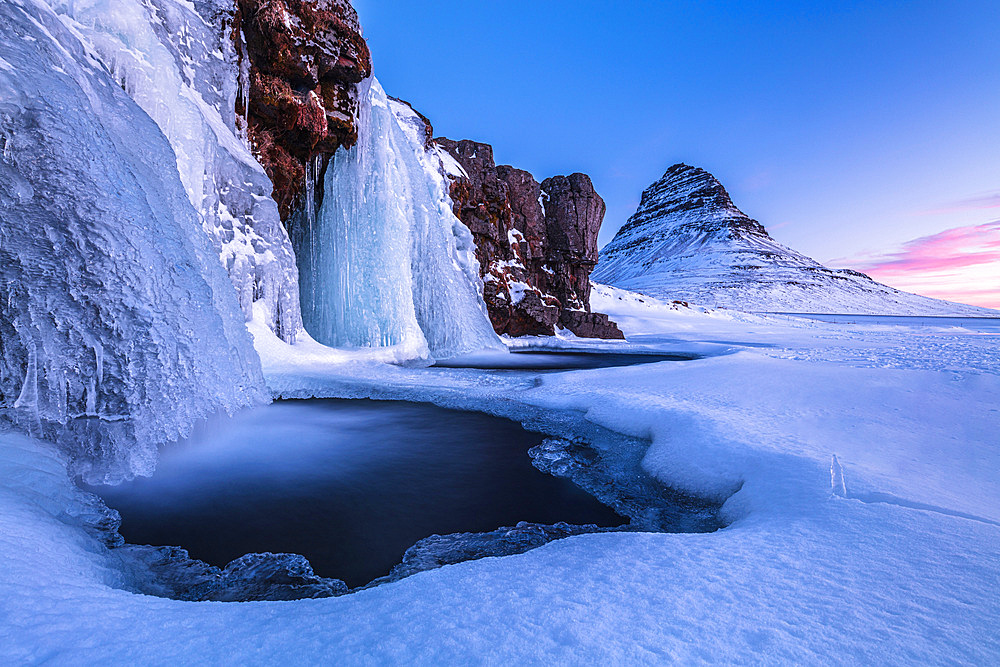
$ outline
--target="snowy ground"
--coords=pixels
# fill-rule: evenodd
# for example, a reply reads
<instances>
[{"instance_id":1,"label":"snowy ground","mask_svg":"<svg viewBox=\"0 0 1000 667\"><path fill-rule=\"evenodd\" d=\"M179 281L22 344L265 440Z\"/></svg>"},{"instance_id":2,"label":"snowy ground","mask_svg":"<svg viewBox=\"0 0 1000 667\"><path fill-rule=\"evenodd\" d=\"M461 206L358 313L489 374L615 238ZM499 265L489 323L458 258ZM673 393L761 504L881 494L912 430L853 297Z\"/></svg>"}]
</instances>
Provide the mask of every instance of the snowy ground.
<instances>
[{"instance_id":1,"label":"snowy ground","mask_svg":"<svg viewBox=\"0 0 1000 667\"><path fill-rule=\"evenodd\" d=\"M729 499L723 509L730 526L713 534L597 534L568 538L519 556L462 563L340 598L279 603L187 603L126 593L107 552L81 528L87 510L63 476L64 462L45 445L13 434L0 435L0 662L272 662L425 663L660 662L667 661L990 664L1000 660L1000 355L1000 332L992 328L833 325L787 317L764 317L640 302L637 297L600 287L593 306L618 320L631 341L612 348L637 347L708 355L699 360L548 374L400 367L324 354L318 347L291 348L255 329L271 390L287 396L320 395L408 398L517 416L537 408L577 411L595 424L653 440L644 466L668 485ZM554 346L609 345L568 339L527 342Z\"/></svg>"}]
</instances>

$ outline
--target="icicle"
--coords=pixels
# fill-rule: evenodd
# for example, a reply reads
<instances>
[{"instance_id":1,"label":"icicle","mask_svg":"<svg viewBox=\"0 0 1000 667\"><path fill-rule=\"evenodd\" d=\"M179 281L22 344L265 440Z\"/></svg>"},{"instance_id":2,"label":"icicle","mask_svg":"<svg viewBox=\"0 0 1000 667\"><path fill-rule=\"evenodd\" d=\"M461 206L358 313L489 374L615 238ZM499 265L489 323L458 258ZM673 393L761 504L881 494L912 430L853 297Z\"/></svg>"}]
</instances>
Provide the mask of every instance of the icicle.
<instances>
[{"instance_id":1,"label":"icicle","mask_svg":"<svg viewBox=\"0 0 1000 667\"><path fill-rule=\"evenodd\" d=\"M318 176L320 158L318 155L306 162L305 169L305 190L306 196L305 213L309 239L310 267L316 267L316 249L317 245L316 232L316 211L315 192ZM316 304L316 281L311 281L310 302Z\"/></svg>"},{"instance_id":2,"label":"icicle","mask_svg":"<svg viewBox=\"0 0 1000 667\"><path fill-rule=\"evenodd\" d=\"M23 384L19 395L14 404L15 409L27 411L32 417L29 428L29 433L34 435L36 429L40 428L40 418L38 401L37 352L33 344L28 352L28 361Z\"/></svg>"},{"instance_id":3,"label":"icicle","mask_svg":"<svg viewBox=\"0 0 1000 667\"><path fill-rule=\"evenodd\" d=\"M96 367L97 381L98 385L103 382L103 378L104 372L103 368L104 354L104 350L102 346L99 342L94 341L93 346L94 344L95 363Z\"/></svg>"},{"instance_id":4,"label":"icicle","mask_svg":"<svg viewBox=\"0 0 1000 667\"><path fill-rule=\"evenodd\" d=\"M237 84L237 89L240 105L237 109L236 118L236 126L238 137L251 150L248 128L249 124L250 82L250 66L248 50L244 32L241 27L240 34L238 59L239 61L239 72Z\"/></svg>"},{"instance_id":5,"label":"icicle","mask_svg":"<svg viewBox=\"0 0 1000 667\"><path fill-rule=\"evenodd\" d=\"M33 408L37 407L37 371L36 350L33 344L28 353L28 360L25 377L20 393L14 404L15 409L29 408Z\"/></svg>"},{"instance_id":6,"label":"icicle","mask_svg":"<svg viewBox=\"0 0 1000 667\"><path fill-rule=\"evenodd\" d=\"M66 371L53 362L47 365L46 372L46 377L50 378L49 383L49 395L55 399L55 412L60 418L64 418L68 411L68 382L66 376Z\"/></svg>"},{"instance_id":7,"label":"icicle","mask_svg":"<svg viewBox=\"0 0 1000 667\"><path fill-rule=\"evenodd\" d=\"M95 379L91 378L89 382L86 398L86 414L89 416L97 416L96 405L97 390L96 387Z\"/></svg>"}]
</instances>

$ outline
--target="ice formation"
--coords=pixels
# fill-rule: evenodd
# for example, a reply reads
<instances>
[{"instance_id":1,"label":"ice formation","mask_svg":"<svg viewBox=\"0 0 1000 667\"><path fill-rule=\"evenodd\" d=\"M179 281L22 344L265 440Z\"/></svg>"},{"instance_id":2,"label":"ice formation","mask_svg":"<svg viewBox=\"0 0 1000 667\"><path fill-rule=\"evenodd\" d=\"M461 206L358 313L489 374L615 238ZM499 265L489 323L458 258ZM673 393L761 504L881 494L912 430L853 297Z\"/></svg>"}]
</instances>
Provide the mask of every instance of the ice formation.
<instances>
[{"instance_id":1,"label":"ice formation","mask_svg":"<svg viewBox=\"0 0 1000 667\"><path fill-rule=\"evenodd\" d=\"M395 347L409 357L432 356L441 358L487 348L502 349L490 323L482 300L471 232L451 213L437 152L427 152L411 121L412 110L387 98L377 79L362 84L358 144L349 150L339 149L325 172L323 202L299 249L303 310L307 330L318 342L337 347Z\"/></svg>"},{"instance_id":2,"label":"ice formation","mask_svg":"<svg viewBox=\"0 0 1000 667\"><path fill-rule=\"evenodd\" d=\"M180 178L204 229L215 245L235 287L245 318L252 319L254 301L262 301L267 325L284 340L292 342L301 325L294 254L271 194L271 183L247 147L243 119L236 116L238 96L245 112L249 87L246 58L237 53L227 22L219 19L233 12L233 3L216 0L200 0L192 4L167 0L46 0L127 93L157 124L172 146ZM235 42L243 44L242 35Z\"/></svg>"},{"instance_id":3,"label":"ice formation","mask_svg":"<svg viewBox=\"0 0 1000 667\"><path fill-rule=\"evenodd\" d=\"M230 284L208 241L176 170L174 153L155 123L122 90L82 39L43 3L28 1L0 3L0 166L0 413L31 433L60 442L75 456L75 471L94 481L151 472L157 444L179 437L196 420L220 409L230 410L265 399L261 372Z\"/></svg>"}]
</instances>

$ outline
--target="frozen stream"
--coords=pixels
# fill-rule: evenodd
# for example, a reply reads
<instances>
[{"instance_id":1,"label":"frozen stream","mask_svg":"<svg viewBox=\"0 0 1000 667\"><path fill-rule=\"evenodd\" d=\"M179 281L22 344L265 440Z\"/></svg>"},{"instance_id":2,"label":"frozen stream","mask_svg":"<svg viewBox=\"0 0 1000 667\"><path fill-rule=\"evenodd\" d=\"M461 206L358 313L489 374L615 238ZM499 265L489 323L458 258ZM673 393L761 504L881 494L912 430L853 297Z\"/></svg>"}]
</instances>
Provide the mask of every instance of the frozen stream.
<instances>
[{"instance_id":1,"label":"frozen stream","mask_svg":"<svg viewBox=\"0 0 1000 667\"><path fill-rule=\"evenodd\" d=\"M189 550L191 557L219 566L249 552L299 553L307 557L318 575L341 579L354 588L388 573L412 544L433 534L489 531L521 522L620 525L627 521L567 480L542 473L533 467L527 451L542 442L543 435L527 431L513 420L403 401L331 400L283 401L201 429L184 443L163 450L155 475L114 487L88 487L122 515L121 533L130 544L177 545Z\"/></svg>"}]
</instances>

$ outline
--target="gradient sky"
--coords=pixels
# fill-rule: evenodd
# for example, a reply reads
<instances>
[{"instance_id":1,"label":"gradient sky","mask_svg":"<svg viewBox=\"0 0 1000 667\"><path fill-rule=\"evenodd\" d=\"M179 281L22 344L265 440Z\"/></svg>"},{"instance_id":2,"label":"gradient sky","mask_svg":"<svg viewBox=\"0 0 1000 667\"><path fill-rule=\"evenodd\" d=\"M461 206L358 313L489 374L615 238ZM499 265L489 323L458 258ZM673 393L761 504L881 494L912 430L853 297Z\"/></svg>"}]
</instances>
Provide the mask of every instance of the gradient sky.
<instances>
[{"instance_id":1,"label":"gradient sky","mask_svg":"<svg viewBox=\"0 0 1000 667\"><path fill-rule=\"evenodd\" d=\"M778 241L837 268L858 268L891 285L933 296L1000 308L1000 0L787 2L548 0L492 2L354 0L373 56L375 73L389 94L407 100L434 122L436 134L492 143L497 161L529 170L538 178L576 171L588 173L609 206L600 241L606 243L637 206L641 191L676 161L698 165L717 175L742 211L764 224Z\"/></svg>"}]
</instances>

